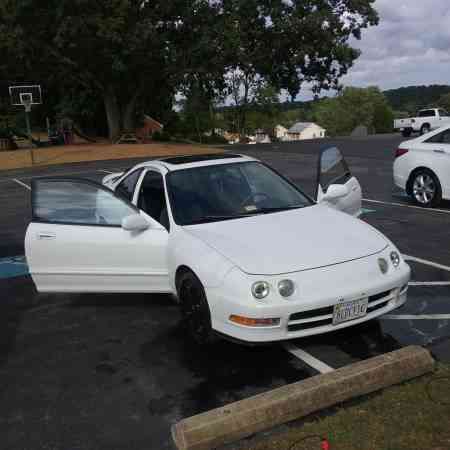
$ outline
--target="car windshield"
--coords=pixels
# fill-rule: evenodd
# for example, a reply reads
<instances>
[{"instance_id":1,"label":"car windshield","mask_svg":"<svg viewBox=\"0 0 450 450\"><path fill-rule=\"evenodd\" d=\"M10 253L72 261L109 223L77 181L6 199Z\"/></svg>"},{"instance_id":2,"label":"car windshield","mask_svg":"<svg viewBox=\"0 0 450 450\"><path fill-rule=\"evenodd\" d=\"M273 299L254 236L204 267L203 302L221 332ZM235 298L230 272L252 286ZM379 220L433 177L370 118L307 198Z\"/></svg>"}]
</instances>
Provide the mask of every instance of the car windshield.
<instances>
[{"instance_id":1,"label":"car windshield","mask_svg":"<svg viewBox=\"0 0 450 450\"><path fill-rule=\"evenodd\" d=\"M167 184L175 222L181 225L188 225L240 218L253 215L264 214L305 207L314 204L309 198L289 182L268 167L258 162L248 162L213 165L179 170L169 173L167 177Z\"/></svg>"}]
</instances>

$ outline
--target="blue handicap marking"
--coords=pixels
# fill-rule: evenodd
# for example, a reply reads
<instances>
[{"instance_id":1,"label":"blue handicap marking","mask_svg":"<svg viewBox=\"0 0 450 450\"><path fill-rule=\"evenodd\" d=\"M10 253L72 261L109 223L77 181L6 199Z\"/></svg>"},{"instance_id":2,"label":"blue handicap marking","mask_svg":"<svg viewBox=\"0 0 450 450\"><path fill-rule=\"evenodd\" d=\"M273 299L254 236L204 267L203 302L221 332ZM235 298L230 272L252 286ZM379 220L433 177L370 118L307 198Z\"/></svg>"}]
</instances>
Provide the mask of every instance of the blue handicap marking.
<instances>
[{"instance_id":1,"label":"blue handicap marking","mask_svg":"<svg viewBox=\"0 0 450 450\"><path fill-rule=\"evenodd\" d=\"M28 267L25 256L17 256L4 258L0 258L0 279L10 278L27 275L29 272Z\"/></svg>"}]
</instances>

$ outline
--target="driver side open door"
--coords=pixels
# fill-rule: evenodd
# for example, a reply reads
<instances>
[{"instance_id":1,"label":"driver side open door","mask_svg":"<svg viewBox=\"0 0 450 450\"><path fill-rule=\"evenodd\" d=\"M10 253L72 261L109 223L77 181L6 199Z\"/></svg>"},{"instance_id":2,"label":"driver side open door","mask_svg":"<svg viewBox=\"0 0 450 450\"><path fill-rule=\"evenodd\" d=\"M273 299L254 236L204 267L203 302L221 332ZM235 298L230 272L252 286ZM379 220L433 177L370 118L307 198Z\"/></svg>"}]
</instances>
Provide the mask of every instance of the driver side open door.
<instances>
[{"instance_id":1,"label":"driver side open door","mask_svg":"<svg viewBox=\"0 0 450 450\"><path fill-rule=\"evenodd\" d=\"M336 147L329 147L321 150L319 157L317 178L316 199L318 203L324 203L333 208L358 217L361 213L362 199L362 192L361 187L358 181L352 174L340 150Z\"/></svg>"}]
</instances>

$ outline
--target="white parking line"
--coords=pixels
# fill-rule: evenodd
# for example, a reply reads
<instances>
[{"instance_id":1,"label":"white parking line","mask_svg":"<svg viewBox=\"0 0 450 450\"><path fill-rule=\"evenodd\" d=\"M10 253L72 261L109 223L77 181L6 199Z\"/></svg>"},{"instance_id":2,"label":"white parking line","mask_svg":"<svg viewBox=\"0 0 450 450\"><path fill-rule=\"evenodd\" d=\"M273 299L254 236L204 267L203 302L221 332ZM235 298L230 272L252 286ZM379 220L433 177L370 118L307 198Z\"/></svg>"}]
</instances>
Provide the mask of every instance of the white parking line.
<instances>
[{"instance_id":1,"label":"white parking line","mask_svg":"<svg viewBox=\"0 0 450 450\"><path fill-rule=\"evenodd\" d=\"M450 210L446 210L431 208L425 208L418 206L403 204L402 203L390 202L381 201L363 198L363 201L371 203L388 205L391 206L396 206L409 208L416 209L426 212L434 212L445 213L450 214Z\"/></svg>"},{"instance_id":2,"label":"white parking line","mask_svg":"<svg viewBox=\"0 0 450 450\"><path fill-rule=\"evenodd\" d=\"M321 361L310 354L299 348L290 342L285 342L287 343L282 344L287 351L295 356L300 359L308 365L316 370L321 373L328 373L334 371L334 369Z\"/></svg>"},{"instance_id":3,"label":"white parking line","mask_svg":"<svg viewBox=\"0 0 450 450\"><path fill-rule=\"evenodd\" d=\"M98 172L101 172L109 174L112 174L115 173L104 169L97 169Z\"/></svg>"},{"instance_id":4,"label":"white parking line","mask_svg":"<svg viewBox=\"0 0 450 450\"><path fill-rule=\"evenodd\" d=\"M409 287L410 286L450 286L450 281L428 281L424 282L418 281L408 282Z\"/></svg>"},{"instance_id":5,"label":"white parking line","mask_svg":"<svg viewBox=\"0 0 450 450\"><path fill-rule=\"evenodd\" d=\"M381 317L381 319L394 320L449 320L450 318L450 314L439 314L417 315L409 315L405 314L403 315L385 315Z\"/></svg>"},{"instance_id":6,"label":"white parking line","mask_svg":"<svg viewBox=\"0 0 450 450\"><path fill-rule=\"evenodd\" d=\"M24 187L29 190L31 190L31 187L30 186L15 178L12 180L14 181L23 187Z\"/></svg>"},{"instance_id":7,"label":"white parking line","mask_svg":"<svg viewBox=\"0 0 450 450\"><path fill-rule=\"evenodd\" d=\"M427 265L450 272L450 266L443 265L432 261L412 256L404 254L403 253L403 258L408 261L412 261Z\"/></svg>"}]
</instances>

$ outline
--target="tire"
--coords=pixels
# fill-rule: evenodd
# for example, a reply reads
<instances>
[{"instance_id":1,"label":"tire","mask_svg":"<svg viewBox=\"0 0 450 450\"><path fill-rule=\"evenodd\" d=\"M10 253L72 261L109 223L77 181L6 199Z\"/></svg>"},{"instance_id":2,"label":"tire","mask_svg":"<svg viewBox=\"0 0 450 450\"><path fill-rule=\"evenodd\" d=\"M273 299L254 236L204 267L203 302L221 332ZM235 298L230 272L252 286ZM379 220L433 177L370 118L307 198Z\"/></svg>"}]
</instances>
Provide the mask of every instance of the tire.
<instances>
[{"instance_id":1,"label":"tire","mask_svg":"<svg viewBox=\"0 0 450 450\"><path fill-rule=\"evenodd\" d=\"M177 283L178 287L178 297L180 302L183 324L190 338L196 343L200 345L206 345L214 343L217 340L211 324L211 316L205 292L203 286L200 281L192 271L185 271L180 277Z\"/></svg>"},{"instance_id":2,"label":"tire","mask_svg":"<svg viewBox=\"0 0 450 450\"><path fill-rule=\"evenodd\" d=\"M429 124L423 124L421 128L420 133L422 135L429 133L431 130L431 128Z\"/></svg>"},{"instance_id":3,"label":"tire","mask_svg":"<svg viewBox=\"0 0 450 450\"><path fill-rule=\"evenodd\" d=\"M402 136L406 138L411 136L412 132L412 130L410 129L404 129L402 132Z\"/></svg>"},{"instance_id":4,"label":"tire","mask_svg":"<svg viewBox=\"0 0 450 450\"><path fill-rule=\"evenodd\" d=\"M418 169L411 174L407 185L407 191L414 202L416 204L423 207L435 207L442 201L442 189L438 178L431 170L423 168L425 169Z\"/></svg>"}]
</instances>

